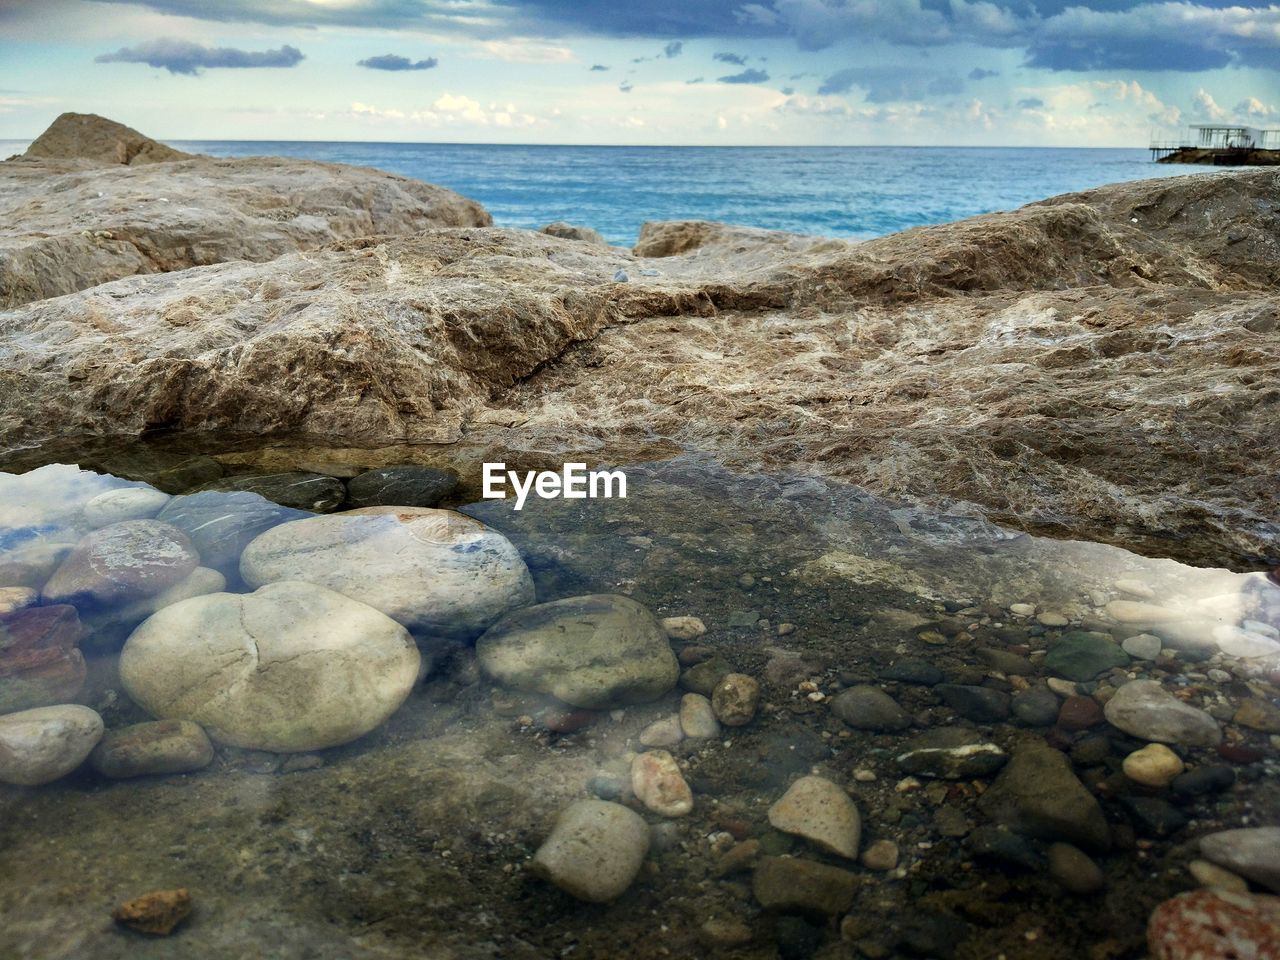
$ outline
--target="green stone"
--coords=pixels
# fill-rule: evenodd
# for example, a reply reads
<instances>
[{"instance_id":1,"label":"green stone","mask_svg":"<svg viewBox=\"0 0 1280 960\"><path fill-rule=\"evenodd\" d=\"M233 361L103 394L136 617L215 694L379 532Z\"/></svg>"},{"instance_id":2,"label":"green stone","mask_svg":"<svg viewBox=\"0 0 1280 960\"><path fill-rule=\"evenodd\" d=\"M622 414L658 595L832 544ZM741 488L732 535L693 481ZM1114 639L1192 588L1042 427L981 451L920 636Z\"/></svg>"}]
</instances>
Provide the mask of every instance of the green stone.
<instances>
[{"instance_id":1,"label":"green stone","mask_svg":"<svg viewBox=\"0 0 1280 960\"><path fill-rule=\"evenodd\" d=\"M1044 667L1051 674L1078 682L1090 681L1111 668L1128 666L1131 658L1111 639L1105 635L1081 631L1074 631L1064 635L1048 652L1044 660Z\"/></svg>"}]
</instances>

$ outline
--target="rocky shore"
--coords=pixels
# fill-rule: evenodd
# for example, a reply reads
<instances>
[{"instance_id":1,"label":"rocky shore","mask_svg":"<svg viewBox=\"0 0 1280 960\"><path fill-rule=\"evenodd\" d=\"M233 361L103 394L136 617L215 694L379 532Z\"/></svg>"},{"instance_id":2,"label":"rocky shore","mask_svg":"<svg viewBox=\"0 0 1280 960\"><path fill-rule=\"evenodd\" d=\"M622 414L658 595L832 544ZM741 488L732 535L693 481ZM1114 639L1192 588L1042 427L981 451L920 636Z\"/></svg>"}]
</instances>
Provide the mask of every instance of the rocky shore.
<instances>
[{"instance_id":1,"label":"rocky shore","mask_svg":"<svg viewBox=\"0 0 1280 960\"><path fill-rule=\"evenodd\" d=\"M13 205L5 263L12 290L55 269L74 274L9 297L11 303L94 285L0 313L0 445L11 450L52 441L198 435L209 453L247 434L300 448L299 459L326 459L322 447L431 445L391 457L465 465L486 448L535 464L574 455L598 460L698 448L736 465L825 475L912 500L973 502L998 521L1038 532L1114 542L1135 549L1244 570L1280 562L1274 409L1279 372L1280 174L1269 169L1116 185L956 223L854 244L701 223L647 224L634 252L542 233L455 225L489 222L481 209L442 190L374 172L273 160L216 161L205 159L57 173L39 159L0 166L6 193L30 196L72 177L71 197ZM173 243L100 239L95 230L133 236L164 227L174 209L191 211ZM105 177L120 192L118 218L95 211ZM236 177L260 183L261 210L242 195ZM99 255L126 248L127 266L100 268ZM139 257L142 248L196 251L198 255ZM136 176L146 176L146 203L127 190Z\"/></svg>"},{"instance_id":2,"label":"rocky shore","mask_svg":"<svg viewBox=\"0 0 1280 960\"><path fill-rule=\"evenodd\" d=\"M728 960L1275 960L1280 925L1280 577L1253 569L1277 555L1275 384L1280 365L1275 172L1127 184L859 244L696 222L649 224L630 253L566 223L535 232L496 229L470 200L373 172L305 164L287 179L315 183L312 212L237 220L239 253L148 264L99 279L33 239L16 215L0 272L27 256L90 285L0 311L0 494L0 955L27 958L450 957L458 960L706 956ZM102 119L68 115L0 174L14 190L86 170L109 193L135 175L193 185L186 224L211 251L218 203L257 209L219 162L261 184L270 162L192 159ZM475 501L479 461L548 465L569 456L627 466L626 499ZM90 207L66 203L63 225L97 222ZM151 217L132 199L119 216Z\"/></svg>"}]
</instances>

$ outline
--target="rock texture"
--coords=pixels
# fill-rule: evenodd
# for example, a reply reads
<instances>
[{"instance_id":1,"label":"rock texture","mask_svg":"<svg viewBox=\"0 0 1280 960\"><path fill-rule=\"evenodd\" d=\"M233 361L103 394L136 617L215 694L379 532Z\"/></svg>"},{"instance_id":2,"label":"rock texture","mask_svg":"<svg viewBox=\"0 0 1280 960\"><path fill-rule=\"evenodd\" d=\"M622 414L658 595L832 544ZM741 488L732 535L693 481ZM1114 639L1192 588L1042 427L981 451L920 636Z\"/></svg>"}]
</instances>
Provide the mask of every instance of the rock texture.
<instances>
[{"instance_id":1,"label":"rock texture","mask_svg":"<svg viewBox=\"0 0 1280 960\"><path fill-rule=\"evenodd\" d=\"M707 225L648 227L635 254L525 231L449 229L407 238L337 242L320 251L155 277L133 278L0 315L0 446L47 438L53 422L68 433L137 435L158 428L207 434L317 435L363 443L450 442L564 460L568 450L616 457L684 446L711 451L730 466L788 467L851 480L882 494L977 502L992 517L1038 532L1113 542L1213 565L1280 563L1273 401L1280 362L1279 170L1255 170L1122 184L968 220L853 244Z\"/></svg>"},{"instance_id":2,"label":"rock texture","mask_svg":"<svg viewBox=\"0 0 1280 960\"><path fill-rule=\"evenodd\" d=\"M120 658L120 678L130 697L156 717L197 722L214 740L235 746L279 752L315 750L348 742L379 726L403 703L416 680L421 658L405 628L371 607L311 583L272 583L248 595L221 593L189 599L163 609L144 622L128 639Z\"/></svg>"},{"instance_id":3,"label":"rock texture","mask_svg":"<svg viewBox=\"0 0 1280 960\"><path fill-rule=\"evenodd\" d=\"M432 227L486 225L492 220L480 205L443 188L367 168L271 157L219 159L180 153L123 126L93 115L65 114L20 159L0 164L0 308L75 292L125 276L171 271L232 260L267 261L286 253L314 249L332 241L377 234L412 234Z\"/></svg>"}]
</instances>

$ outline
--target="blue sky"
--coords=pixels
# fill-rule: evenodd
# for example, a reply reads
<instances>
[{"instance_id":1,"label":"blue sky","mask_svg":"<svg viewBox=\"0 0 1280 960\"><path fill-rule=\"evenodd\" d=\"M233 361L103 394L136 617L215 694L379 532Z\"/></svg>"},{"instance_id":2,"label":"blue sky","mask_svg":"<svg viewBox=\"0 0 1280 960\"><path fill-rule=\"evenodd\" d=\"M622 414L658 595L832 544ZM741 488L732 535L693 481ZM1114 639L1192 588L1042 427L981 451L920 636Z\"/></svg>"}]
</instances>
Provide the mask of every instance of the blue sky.
<instances>
[{"instance_id":1,"label":"blue sky","mask_svg":"<svg viewBox=\"0 0 1280 960\"><path fill-rule=\"evenodd\" d=\"M163 139L299 139L551 143L740 144L1144 145L1150 135L1173 137L1189 122L1230 121L1280 128L1280 3L1154 2L1074 0L209 0L0 0L0 139L29 139L64 110L101 113Z\"/></svg>"}]
</instances>

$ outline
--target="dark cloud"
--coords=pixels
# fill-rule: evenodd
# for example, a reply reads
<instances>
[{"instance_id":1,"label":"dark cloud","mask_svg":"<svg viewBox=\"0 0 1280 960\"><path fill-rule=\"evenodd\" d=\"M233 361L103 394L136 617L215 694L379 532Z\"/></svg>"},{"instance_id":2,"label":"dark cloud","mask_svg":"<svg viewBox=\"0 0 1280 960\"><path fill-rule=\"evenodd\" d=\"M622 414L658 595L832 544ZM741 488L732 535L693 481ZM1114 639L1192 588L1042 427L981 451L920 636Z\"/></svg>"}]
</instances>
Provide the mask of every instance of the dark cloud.
<instances>
[{"instance_id":1,"label":"dark cloud","mask_svg":"<svg viewBox=\"0 0 1280 960\"><path fill-rule=\"evenodd\" d=\"M634 89L633 84L629 81L623 81L618 86L619 91L623 93L629 93Z\"/></svg>"},{"instance_id":2,"label":"dark cloud","mask_svg":"<svg viewBox=\"0 0 1280 960\"><path fill-rule=\"evenodd\" d=\"M611 68L605 65L599 64L595 64L589 68L590 71L595 72L602 72L607 71Z\"/></svg>"},{"instance_id":3,"label":"dark cloud","mask_svg":"<svg viewBox=\"0 0 1280 960\"><path fill-rule=\"evenodd\" d=\"M163 68L174 74L196 76L204 68L276 68L293 67L305 58L297 48L285 44L278 49L255 52L223 47L211 48L187 41L168 39L158 39L97 56L95 63L142 63L159 68Z\"/></svg>"},{"instance_id":4,"label":"dark cloud","mask_svg":"<svg viewBox=\"0 0 1280 960\"><path fill-rule=\"evenodd\" d=\"M968 79L972 81L978 81L999 76L999 71L982 68L974 68L968 75Z\"/></svg>"},{"instance_id":5,"label":"dark cloud","mask_svg":"<svg viewBox=\"0 0 1280 960\"><path fill-rule=\"evenodd\" d=\"M415 71L432 69L438 66L438 59L434 57L416 61L399 55L387 54L368 58L358 61L357 65L371 69L387 71Z\"/></svg>"},{"instance_id":6,"label":"dark cloud","mask_svg":"<svg viewBox=\"0 0 1280 960\"><path fill-rule=\"evenodd\" d=\"M1028 110L1042 109L1045 104L1041 98L1027 98L1017 101L1016 105L1019 109Z\"/></svg>"},{"instance_id":7,"label":"dark cloud","mask_svg":"<svg viewBox=\"0 0 1280 960\"><path fill-rule=\"evenodd\" d=\"M682 41L673 41L666 44L663 51L665 57L669 59L677 57L681 55L684 45Z\"/></svg>"},{"instance_id":8,"label":"dark cloud","mask_svg":"<svg viewBox=\"0 0 1280 960\"><path fill-rule=\"evenodd\" d=\"M736 74L717 78L717 82L731 84L756 84L768 82L770 78L769 74L765 71L760 69L750 68Z\"/></svg>"},{"instance_id":9,"label":"dark cloud","mask_svg":"<svg viewBox=\"0 0 1280 960\"><path fill-rule=\"evenodd\" d=\"M1062 71L1109 70L1197 71L1235 65L1280 70L1280 7L1272 0L876 0L859 4L841 0L629 0L625 3L587 3L580 0L488 0L483 18L456 0L362 0L358 3L328 4L295 0L91 0L140 6L157 12L206 20L300 27L339 26L449 33L482 39L589 36L670 41L669 50L691 38L729 40L790 37L802 49L823 49L842 42L876 43L923 48L964 43L990 49L1021 49L1029 66Z\"/></svg>"},{"instance_id":10,"label":"dark cloud","mask_svg":"<svg viewBox=\"0 0 1280 960\"><path fill-rule=\"evenodd\" d=\"M896 66L849 67L829 76L818 88L818 95L845 94L855 87L865 90L865 99L872 103L879 103L921 99L928 96L944 96L962 92L964 85L963 80L955 75L931 72L909 73Z\"/></svg>"},{"instance_id":11,"label":"dark cloud","mask_svg":"<svg viewBox=\"0 0 1280 960\"><path fill-rule=\"evenodd\" d=\"M744 66L748 60L745 56L729 52L717 52L712 55L714 60L740 66Z\"/></svg>"},{"instance_id":12,"label":"dark cloud","mask_svg":"<svg viewBox=\"0 0 1280 960\"><path fill-rule=\"evenodd\" d=\"M705 82L705 77L697 77L685 81L687 85L701 84Z\"/></svg>"}]
</instances>

